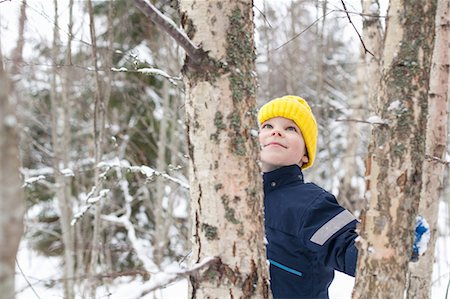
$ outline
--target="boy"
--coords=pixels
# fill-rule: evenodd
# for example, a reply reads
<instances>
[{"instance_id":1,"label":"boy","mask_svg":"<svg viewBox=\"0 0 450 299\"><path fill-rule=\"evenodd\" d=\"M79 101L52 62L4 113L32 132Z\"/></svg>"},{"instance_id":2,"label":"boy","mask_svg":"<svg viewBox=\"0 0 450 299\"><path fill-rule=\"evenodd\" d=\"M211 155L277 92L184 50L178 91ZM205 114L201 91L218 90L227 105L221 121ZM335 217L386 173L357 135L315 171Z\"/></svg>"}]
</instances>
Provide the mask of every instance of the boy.
<instances>
[{"instance_id":1,"label":"boy","mask_svg":"<svg viewBox=\"0 0 450 299\"><path fill-rule=\"evenodd\" d=\"M264 186L265 224L267 243L267 255L270 265L271 288L274 298L328 298L328 288L333 279L335 269L354 276L357 258L357 251L355 244L357 220L351 213L339 205L333 195L312 183L304 183L302 171L314 164L318 131L316 121L308 104L304 99L294 96L285 96L266 103L259 111L258 118L260 125L259 139L261 146L261 157Z\"/></svg>"}]
</instances>

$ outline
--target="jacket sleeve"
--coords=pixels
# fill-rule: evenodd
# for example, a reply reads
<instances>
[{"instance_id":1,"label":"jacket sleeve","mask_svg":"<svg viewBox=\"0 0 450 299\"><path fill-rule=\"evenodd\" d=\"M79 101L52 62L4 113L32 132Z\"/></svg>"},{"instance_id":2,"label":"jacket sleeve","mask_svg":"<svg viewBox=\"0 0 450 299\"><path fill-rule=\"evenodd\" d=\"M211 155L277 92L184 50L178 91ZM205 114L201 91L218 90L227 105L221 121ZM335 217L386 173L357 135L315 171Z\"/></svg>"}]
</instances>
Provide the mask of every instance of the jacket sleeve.
<instances>
[{"instance_id":1,"label":"jacket sleeve","mask_svg":"<svg viewBox=\"0 0 450 299\"><path fill-rule=\"evenodd\" d=\"M306 210L303 215L298 234L306 248L316 253L318 257L324 264L354 277L355 273L358 252L355 246L355 240L357 236L356 229L357 220L350 212L339 205L333 195L325 191L316 198Z\"/></svg>"}]
</instances>

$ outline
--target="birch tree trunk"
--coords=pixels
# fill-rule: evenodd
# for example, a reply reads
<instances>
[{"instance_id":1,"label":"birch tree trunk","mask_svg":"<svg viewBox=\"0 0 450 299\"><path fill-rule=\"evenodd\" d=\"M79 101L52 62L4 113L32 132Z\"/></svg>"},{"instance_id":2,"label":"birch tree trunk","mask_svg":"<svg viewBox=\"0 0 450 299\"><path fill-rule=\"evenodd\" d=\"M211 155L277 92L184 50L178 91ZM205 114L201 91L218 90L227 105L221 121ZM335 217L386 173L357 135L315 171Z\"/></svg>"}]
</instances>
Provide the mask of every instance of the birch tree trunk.
<instances>
[{"instance_id":1,"label":"birch tree trunk","mask_svg":"<svg viewBox=\"0 0 450 299\"><path fill-rule=\"evenodd\" d=\"M252 1L205 1L181 0L180 5L183 25L190 38L208 54L198 65L187 59L184 68L187 100L186 105L188 136L188 149L191 162L190 176L191 190L191 208L193 227L193 262L199 262L208 257L216 257L215 263L203 272L191 277L190 298L269 298L268 274L263 236L263 202L260 170L257 163L258 156L257 141L252 133L257 127L255 115L255 97L256 87L255 76Z\"/></svg>"},{"instance_id":2,"label":"birch tree trunk","mask_svg":"<svg viewBox=\"0 0 450 299\"><path fill-rule=\"evenodd\" d=\"M391 0L389 9L383 57L383 69L377 101L377 114L382 120L383 124L377 125L372 132L373 151L368 164L370 200L368 208L363 214L360 232L359 251L355 289L353 294L353 298L404 298L408 263L411 255L414 232L415 218L417 214L422 184L422 165L425 155L425 133L427 110L428 85L434 37L435 8L436 0L430 0L415 2L400 0Z\"/></svg>"},{"instance_id":3,"label":"birch tree trunk","mask_svg":"<svg viewBox=\"0 0 450 299\"><path fill-rule=\"evenodd\" d=\"M0 251L0 293L3 298L15 298L15 261L18 248L23 231L23 218L25 211L25 202L19 174L19 167L20 167L18 142L19 136L17 130L17 121L15 109L15 104L9 97L10 81L3 67L3 58L0 44L0 243L2 247Z\"/></svg>"},{"instance_id":4,"label":"birch tree trunk","mask_svg":"<svg viewBox=\"0 0 450 299\"><path fill-rule=\"evenodd\" d=\"M72 218L72 206L70 200L69 184L68 179L62 171L68 167L68 152L69 154L68 143L69 122L68 115L66 97L60 97L57 91L58 65L59 63L59 35L58 12L57 0L54 0L54 29L52 51L52 68L51 91L50 97L51 101L52 131L53 165L56 191L55 193L60 211L60 218L62 241L64 248L64 297L69 299L74 298L74 246L74 230L70 223Z\"/></svg>"},{"instance_id":5,"label":"birch tree trunk","mask_svg":"<svg viewBox=\"0 0 450 299\"><path fill-rule=\"evenodd\" d=\"M430 226L431 236L428 248L424 255L420 257L418 262L414 263L410 263L410 268L407 298L431 298L431 283L437 234L438 207L443 188L443 178L445 165L437 160L443 160L447 144L448 108L449 53L449 27L450 23L449 4L448 0L438 0L436 15L436 31L430 79L430 89L428 97L428 115L426 137L426 154L431 157L424 160L423 168L421 198L419 206L419 214L425 218Z\"/></svg>"}]
</instances>

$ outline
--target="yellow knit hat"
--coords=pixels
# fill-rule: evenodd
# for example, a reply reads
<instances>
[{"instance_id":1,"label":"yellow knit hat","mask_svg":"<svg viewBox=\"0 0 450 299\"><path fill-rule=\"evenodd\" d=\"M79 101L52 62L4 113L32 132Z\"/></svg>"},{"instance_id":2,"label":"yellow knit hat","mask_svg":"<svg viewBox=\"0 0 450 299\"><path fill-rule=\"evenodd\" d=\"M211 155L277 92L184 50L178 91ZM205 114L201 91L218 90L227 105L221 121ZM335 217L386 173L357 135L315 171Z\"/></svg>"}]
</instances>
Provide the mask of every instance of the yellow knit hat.
<instances>
[{"instance_id":1,"label":"yellow knit hat","mask_svg":"<svg viewBox=\"0 0 450 299\"><path fill-rule=\"evenodd\" d=\"M316 152L316 148L318 133L318 129L316 121L311 109L307 102L301 97L290 95L288 95L283 97L274 99L262 106L258 114L258 122L261 124L270 119L276 117L283 117L294 121L301 131L305 143L309 161L306 164L302 165L302 169L309 168L314 163Z\"/></svg>"}]
</instances>

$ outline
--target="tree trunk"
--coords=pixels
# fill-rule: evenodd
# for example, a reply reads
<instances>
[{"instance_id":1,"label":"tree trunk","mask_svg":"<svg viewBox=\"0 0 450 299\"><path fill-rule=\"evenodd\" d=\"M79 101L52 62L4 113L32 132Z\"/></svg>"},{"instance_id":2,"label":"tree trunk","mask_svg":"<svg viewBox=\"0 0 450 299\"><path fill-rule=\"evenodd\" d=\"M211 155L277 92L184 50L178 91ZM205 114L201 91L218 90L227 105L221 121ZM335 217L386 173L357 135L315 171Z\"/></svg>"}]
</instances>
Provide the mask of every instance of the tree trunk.
<instances>
[{"instance_id":1,"label":"tree trunk","mask_svg":"<svg viewBox=\"0 0 450 299\"><path fill-rule=\"evenodd\" d=\"M200 63L195 65L188 59L184 67L187 100L186 106L188 133L188 149L191 162L190 176L191 190L191 207L193 226L193 261L198 262L208 257L216 257L216 262L203 272L191 277L190 298L269 298L268 274L264 244L262 187L258 163L258 146L253 132L257 127L255 115L255 97L256 87L255 76L252 1L203 1L181 0L180 4L184 29L196 44L201 44L207 55Z\"/></svg>"},{"instance_id":2,"label":"tree trunk","mask_svg":"<svg viewBox=\"0 0 450 299\"><path fill-rule=\"evenodd\" d=\"M379 19L380 11L378 0L362 0L362 12L364 16L363 23L363 34L365 47L375 56L366 53L362 45L360 46L361 50L361 63L357 69L358 88L356 96L350 97L349 104L351 111L350 119L366 119L370 113L374 110L373 99L376 95L375 89L378 83L380 76L380 58L382 51L382 34L380 18ZM338 200L348 209L353 212L360 211L364 206L361 193L355 182L358 176L358 161L363 145L361 141L361 135L370 131L366 128L354 124L356 123L349 122L347 130L347 144L343 158L343 166L344 172L339 189ZM367 107L367 102L369 98L369 107Z\"/></svg>"},{"instance_id":3,"label":"tree trunk","mask_svg":"<svg viewBox=\"0 0 450 299\"><path fill-rule=\"evenodd\" d=\"M388 295L392 298L404 298L408 263L411 255L414 232L414 226L419 204L422 176L422 165L425 155L425 129L426 125L428 85L434 36L435 7L436 1L430 0L415 2L400 0L391 0L389 9L383 57L384 61L377 103L377 114L384 123L376 126L372 132L373 151L370 155L368 164L370 200L368 209L363 212L360 232L359 253L354 298L384 298Z\"/></svg>"},{"instance_id":4,"label":"tree trunk","mask_svg":"<svg viewBox=\"0 0 450 299\"><path fill-rule=\"evenodd\" d=\"M168 206L164 207L164 197L168 198L165 194L165 185L167 183L163 177L158 177L156 181L155 203L154 207L155 223L155 236L154 236L156 244L154 244L154 262L160 267L169 243L168 230L171 224L171 219L168 218L168 212L167 210ZM158 145L157 170L163 173L166 171L167 164L165 160L167 144L167 135L168 117L164 116L160 121ZM168 115L170 96L169 91L168 81L164 79L162 90L163 114Z\"/></svg>"},{"instance_id":5,"label":"tree trunk","mask_svg":"<svg viewBox=\"0 0 450 299\"><path fill-rule=\"evenodd\" d=\"M103 89L102 82L100 78L98 56L97 41L93 8L92 4L92 0L88 0L87 3L90 23L89 24L91 41L92 45L91 49L92 59L95 71L95 94L93 127L94 131L94 170L94 183L95 185L94 196L98 196L100 191L103 187L103 181L100 177L100 171L99 167L95 167L102 161L103 155L104 135L107 101L109 96L106 91L108 91L110 87ZM100 217L103 204L102 199L94 204L94 214L92 238L92 248L89 269L89 274L92 278L88 281L90 297L95 299L98 283L97 273L98 269L98 263L103 245L101 239L101 221ZM110 77L110 72L108 71L107 79ZM110 5L108 9L112 9Z\"/></svg>"},{"instance_id":6,"label":"tree trunk","mask_svg":"<svg viewBox=\"0 0 450 299\"><path fill-rule=\"evenodd\" d=\"M448 107L449 52L448 50L449 40L449 27L450 23L449 4L448 0L438 0L436 15L436 32L432 64L430 78L430 89L428 97L428 118L426 136L426 155L443 160L447 143ZM428 158L424 160L423 168L421 198L419 206L419 215L423 216L430 225L431 237L427 250L424 255L420 257L418 263L410 263L410 272L407 298L431 298L431 283L437 234L438 207L443 188L443 177L445 165L437 160Z\"/></svg>"},{"instance_id":7,"label":"tree trunk","mask_svg":"<svg viewBox=\"0 0 450 299\"><path fill-rule=\"evenodd\" d=\"M52 50L52 58L53 64L52 68L51 93L52 138L53 158L53 165L56 190L55 194L57 199L60 212L59 220L61 227L62 242L64 246L64 297L69 299L74 298L74 231L70 223L72 219L72 207L70 199L69 185L68 178L64 175L63 170L67 168L69 160L68 155L69 151L68 144L69 122L67 104L68 106L67 97L59 97L57 93L57 85L59 53L59 34L58 13L57 0L54 1L55 9L54 30Z\"/></svg>"},{"instance_id":8,"label":"tree trunk","mask_svg":"<svg viewBox=\"0 0 450 299\"><path fill-rule=\"evenodd\" d=\"M19 157L17 122L15 107L15 103L9 98L10 81L3 67L3 58L0 50L0 163L0 243L3 247L0 251L0 292L3 298L15 298L15 261L18 248L23 231L23 218L25 211L25 204L19 171L20 164Z\"/></svg>"},{"instance_id":9,"label":"tree trunk","mask_svg":"<svg viewBox=\"0 0 450 299\"><path fill-rule=\"evenodd\" d=\"M24 35L24 31L27 18L26 16L26 12L27 4L26 0L23 0L21 5L19 22L18 35L17 45L12 54L13 56L13 64L11 70L11 74L15 75L19 73L20 66L23 62L23 50L25 42Z\"/></svg>"}]
</instances>

